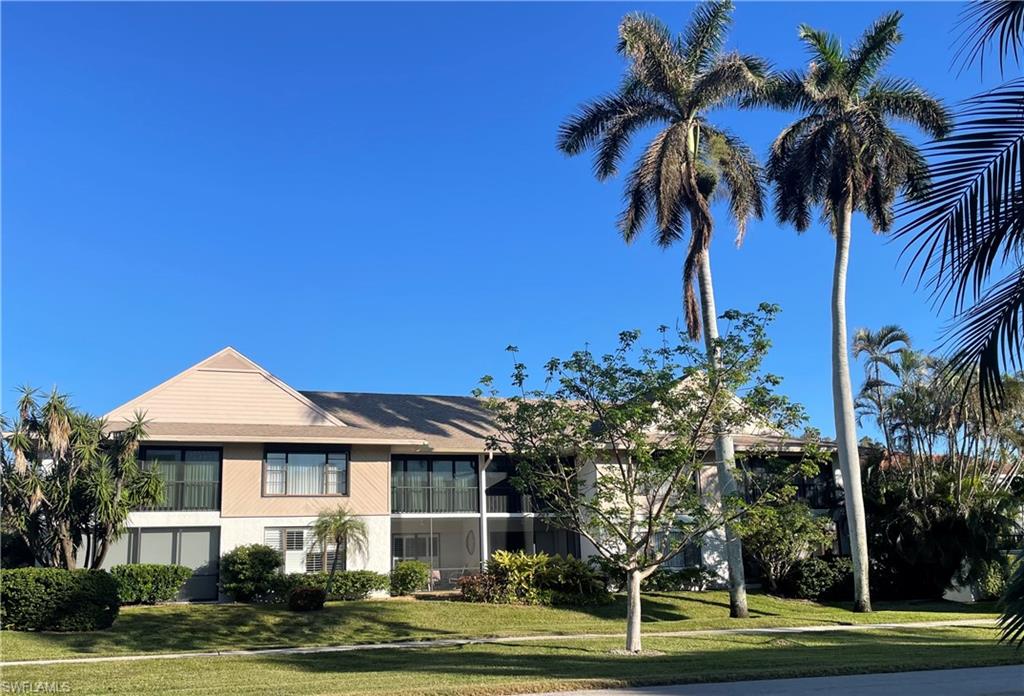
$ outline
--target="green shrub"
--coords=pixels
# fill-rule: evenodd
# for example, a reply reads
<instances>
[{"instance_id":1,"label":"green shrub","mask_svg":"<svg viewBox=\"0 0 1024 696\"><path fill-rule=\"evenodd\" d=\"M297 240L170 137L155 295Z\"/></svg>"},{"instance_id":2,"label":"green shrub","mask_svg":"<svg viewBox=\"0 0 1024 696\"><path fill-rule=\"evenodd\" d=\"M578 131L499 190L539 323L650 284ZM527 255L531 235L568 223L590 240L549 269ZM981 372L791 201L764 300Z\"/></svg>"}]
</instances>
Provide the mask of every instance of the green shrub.
<instances>
[{"instance_id":1,"label":"green shrub","mask_svg":"<svg viewBox=\"0 0 1024 696\"><path fill-rule=\"evenodd\" d=\"M367 570L354 570L336 572L330 596L330 599L349 600L358 600L365 599L375 592L382 592L388 590L391 581L387 575ZM323 588L327 586L327 573L316 574L323 577Z\"/></svg>"},{"instance_id":2,"label":"green shrub","mask_svg":"<svg viewBox=\"0 0 1024 696\"><path fill-rule=\"evenodd\" d=\"M390 592L392 596L399 596L408 595L414 592L426 589L429 582L430 567L426 562L412 560L408 560L397 563L390 575Z\"/></svg>"},{"instance_id":3,"label":"green shrub","mask_svg":"<svg viewBox=\"0 0 1024 696\"><path fill-rule=\"evenodd\" d=\"M117 583L107 572L101 571L34 568L0 569L0 627L9 630L90 631L109 628L118 615L119 608Z\"/></svg>"},{"instance_id":4,"label":"green shrub","mask_svg":"<svg viewBox=\"0 0 1024 696\"><path fill-rule=\"evenodd\" d=\"M465 601L479 603L500 603L501 589L494 575L483 572L460 577L455 581Z\"/></svg>"},{"instance_id":5,"label":"green shrub","mask_svg":"<svg viewBox=\"0 0 1024 696\"><path fill-rule=\"evenodd\" d=\"M141 604L153 604L175 600L184 584L192 575L192 570L184 566L164 564L128 564L114 566L110 572L117 584L120 605Z\"/></svg>"},{"instance_id":6,"label":"green shrub","mask_svg":"<svg viewBox=\"0 0 1024 696\"><path fill-rule=\"evenodd\" d=\"M978 574L978 579L975 584L977 599L982 600L997 600L1002 596L1012 573L1011 564L1006 561L1001 562L993 561L986 563Z\"/></svg>"},{"instance_id":7,"label":"green shrub","mask_svg":"<svg viewBox=\"0 0 1024 696\"><path fill-rule=\"evenodd\" d=\"M812 557L804 559L795 564L790 572L779 584L779 591L785 596L814 600L826 600L849 599L853 594L852 561L846 557L831 556L832 557Z\"/></svg>"},{"instance_id":8,"label":"green shrub","mask_svg":"<svg viewBox=\"0 0 1024 696\"><path fill-rule=\"evenodd\" d=\"M605 603L611 599L599 576L587 564L572 558L553 557L544 553L528 554L522 551L496 551L483 573L466 576L456 581L466 601L533 605L537 604L548 605L553 604L580 605Z\"/></svg>"},{"instance_id":9,"label":"green shrub","mask_svg":"<svg viewBox=\"0 0 1024 696\"><path fill-rule=\"evenodd\" d=\"M678 569L660 568L643 581L641 588L643 592L697 591L704 591L716 583L718 576L711 572L699 567ZM587 565L608 592L624 591L626 584L625 572L616 564L602 557L595 556L588 559Z\"/></svg>"},{"instance_id":10,"label":"green shrub","mask_svg":"<svg viewBox=\"0 0 1024 696\"><path fill-rule=\"evenodd\" d=\"M291 611L311 611L323 609L327 596L325 591L318 587L301 586L292 589L288 595L288 606Z\"/></svg>"},{"instance_id":11,"label":"green shrub","mask_svg":"<svg viewBox=\"0 0 1024 696\"><path fill-rule=\"evenodd\" d=\"M699 567L689 567L680 569L660 568L644 580L641 587L642 591L653 592L704 591L716 581L717 576L709 571Z\"/></svg>"},{"instance_id":12,"label":"green shrub","mask_svg":"<svg viewBox=\"0 0 1024 696\"><path fill-rule=\"evenodd\" d=\"M566 558L555 556L550 558L540 578L541 586L552 593L551 604L570 605L604 604L612 600L599 576L585 563L570 556Z\"/></svg>"},{"instance_id":13,"label":"green shrub","mask_svg":"<svg viewBox=\"0 0 1024 696\"><path fill-rule=\"evenodd\" d=\"M336 572L330 595L325 598L332 601L348 601L365 599L375 592L388 590L390 578L384 574L363 570ZM314 573L303 573L279 574L272 584L272 590L265 595L265 600L274 601L286 601L291 591L299 587L309 587L322 589L326 592L329 575L326 571Z\"/></svg>"},{"instance_id":14,"label":"green shrub","mask_svg":"<svg viewBox=\"0 0 1024 696\"><path fill-rule=\"evenodd\" d=\"M280 577L279 571L284 561L280 552L268 546L257 544L236 547L222 556L220 563L220 584L222 591L236 601L243 602L260 601L279 588Z\"/></svg>"}]
</instances>

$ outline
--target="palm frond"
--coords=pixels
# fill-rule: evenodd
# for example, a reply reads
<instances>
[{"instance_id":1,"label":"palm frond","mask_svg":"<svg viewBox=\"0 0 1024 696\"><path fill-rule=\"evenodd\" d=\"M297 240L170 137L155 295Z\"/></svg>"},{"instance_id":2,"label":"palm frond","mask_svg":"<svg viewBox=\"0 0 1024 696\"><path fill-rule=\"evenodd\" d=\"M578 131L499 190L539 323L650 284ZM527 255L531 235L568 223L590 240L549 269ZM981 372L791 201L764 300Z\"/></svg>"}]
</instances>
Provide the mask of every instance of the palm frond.
<instances>
[{"instance_id":1,"label":"palm frond","mask_svg":"<svg viewBox=\"0 0 1024 696\"><path fill-rule=\"evenodd\" d=\"M602 97L581 105L575 114L566 119L559 127L556 144L558 149L570 156L578 155L598 142L615 123L639 110L644 104L639 100L616 94Z\"/></svg>"},{"instance_id":2,"label":"palm frond","mask_svg":"<svg viewBox=\"0 0 1024 696\"><path fill-rule=\"evenodd\" d=\"M687 143L687 124L676 124L667 129L652 142L651 159L644 158L651 168L648 176L654 200L655 226L655 241L660 247L667 248L682 238L685 218L687 188L685 179L688 174L689 163L686 155Z\"/></svg>"},{"instance_id":3,"label":"palm frond","mask_svg":"<svg viewBox=\"0 0 1024 696\"><path fill-rule=\"evenodd\" d=\"M875 21L865 32L851 50L847 65L846 76L849 91L855 92L867 86L892 54L895 48L903 38L898 29L903 14L897 11L886 14Z\"/></svg>"},{"instance_id":4,"label":"palm frond","mask_svg":"<svg viewBox=\"0 0 1024 696\"><path fill-rule=\"evenodd\" d=\"M735 103L740 103L745 96L753 94L764 84L769 71L768 63L759 57L730 53L717 57L706 71L698 76L689 92L687 112L692 114Z\"/></svg>"},{"instance_id":5,"label":"palm frond","mask_svg":"<svg viewBox=\"0 0 1024 696\"><path fill-rule=\"evenodd\" d=\"M764 193L765 185L763 172L752 150L741 140L730 132L704 124L701 129L707 134L702 140L707 157L717 168L725 185L730 204L730 211L737 230L736 244L741 244L745 234L747 223L751 217L762 219L764 212Z\"/></svg>"},{"instance_id":6,"label":"palm frond","mask_svg":"<svg viewBox=\"0 0 1024 696\"><path fill-rule=\"evenodd\" d=\"M716 0L699 4L695 9L685 30L678 43L678 51L692 75L706 70L723 47L727 30L730 24L733 7L731 0Z\"/></svg>"},{"instance_id":7,"label":"palm frond","mask_svg":"<svg viewBox=\"0 0 1024 696\"><path fill-rule=\"evenodd\" d=\"M637 235L643 228L650 214L653 198L648 177L649 167L646 161L647 154L638 158L627 178L624 197L625 201L625 207L619 217L617 225L625 242L629 244L633 242ZM646 151L651 151L649 146Z\"/></svg>"},{"instance_id":8,"label":"palm frond","mask_svg":"<svg viewBox=\"0 0 1024 696\"><path fill-rule=\"evenodd\" d=\"M999 620L1001 632L1001 641L1013 642L1024 644L1024 553L1017 558L1016 569L1007 585L1000 603L1002 614Z\"/></svg>"},{"instance_id":9,"label":"palm frond","mask_svg":"<svg viewBox=\"0 0 1024 696\"><path fill-rule=\"evenodd\" d=\"M890 78L885 78L872 83L865 94L864 101L867 106L882 115L904 121L917 127L936 139L946 137L952 125L952 117L941 101L932 97L910 80Z\"/></svg>"},{"instance_id":10,"label":"palm frond","mask_svg":"<svg viewBox=\"0 0 1024 696\"><path fill-rule=\"evenodd\" d=\"M807 91L803 76L795 71L781 71L771 74L758 88L747 95L741 101L741 107L746 108L769 107L784 110L793 110L810 111L815 105Z\"/></svg>"},{"instance_id":11,"label":"palm frond","mask_svg":"<svg viewBox=\"0 0 1024 696\"><path fill-rule=\"evenodd\" d=\"M1019 66L1024 34L1024 3L1020 0L980 0L968 4L961 14L959 24L963 29L960 39L960 44L954 56L954 62L961 62L961 70L977 62L983 71L985 54L993 43L996 45L999 58L1000 73L1004 71L1006 60L1012 55L1014 62Z\"/></svg>"},{"instance_id":12,"label":"palm frond","mask_svg":"<svg viewBox=\"0 0 1024 696\"><path fill-rule=\"evenodd\" d=\"M632 78L653 92L671 100L685 88L685 73L667 27L655 17L640 13L635 13L626 16L620 24L618 52L630 60L630 73Z\"/></svg>"},{"instance_id":13,"label":"palm frond","mask_svg":"<svg viewBox=\"0 0 1024 696\"><path fill-rule=\"evenodd\" d=\"M812 56L812 65L808 72L809 76L813 73L815 86L820 89L834 80L842 78L846 69L845 59L840 41L835 35L813 28L803 23L798 29L799 38L806 44Z\"/></svg>"},{"instance_id":14,"label":"palm frond","mask_svg":"<svg viewBox=\"0 0 1024 696\"><path fill-rule=\"evenodd\" d=\"M1024 348L1021 337L1024 330L1024 265L1003 278L982 295L978 302L954 319L956 328L950 333L947 343L957 346L949 361L947 370L952 375L965 377L963 382L965 394L970 390L975 373L983 404L991 411L997 409L1003 399L1002 364L1021 370L1024 365Z\"/></svg>"},{"instance_id":15,"label":"palm frond","mask_svg":"<svg viewBox=\"0 0 1024 696\"><path fill-rule=\"evenodd\" d=\"M932 145L928 151L933 160L931 171L933 184L928 199L902 208L899 215L907 221L897 234L907 242L903 253L911 253L910 266L920 266L922 279L928 277L941 302L951 297L958 312L972 293L975 297L983 291L994 267L1024 245L1024 201L1021 193L1024 180L1024 79L1018 79L969 100L961 113L962 119L949 137Z\"/></svg>"}]
</instances>

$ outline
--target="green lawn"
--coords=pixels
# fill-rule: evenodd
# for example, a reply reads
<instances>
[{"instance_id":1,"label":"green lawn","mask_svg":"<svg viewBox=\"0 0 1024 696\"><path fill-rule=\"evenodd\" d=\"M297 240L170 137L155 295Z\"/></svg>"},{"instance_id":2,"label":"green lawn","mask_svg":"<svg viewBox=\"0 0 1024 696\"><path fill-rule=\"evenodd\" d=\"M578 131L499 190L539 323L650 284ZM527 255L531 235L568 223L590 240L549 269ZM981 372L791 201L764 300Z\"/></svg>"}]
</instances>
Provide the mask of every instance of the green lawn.
<instances>
[{"instance_id":1,"label":"green lawn","mask_svg":"<svg viewBox=\"0 0 1024 696\"><path fill-rule=\"evenodd\" d=\"M615 604L596 608L570 609L484 605L438 600L388 600L329 604L323 612L295 613L280 607L240 605L172 605L124 608L114 626L106 631L73 634L1 632L0 655L3 661L70 656L234 649L258 647L366 643L415 638L480 637L590 633L621 633L624 629L625 605L621 597ZM844 606L829 606L757 595L750 596L751 619L741 622L729 619L725 592L646 594L643 601L644 631L678 631L708 628L898 622L995 617L993 605L966 606L942 602L922 603L878 604L876 613L855 615Z\"/></svg>"},{"instance_id":2,"label":"green lawn","mask_svg":"<svg viewBox=\"0 0 1024 696\"><path fill-rule=\"evenodd\" d=\"M551 640L504 645L473 645L456 648L366 651L317 655L282 655L239 658L198 658L30 667L7 667L1 676L6 681L64 682L74 694L118 693L217 694L271 693L306 694L506 694L574 688L887 671L1020 663L1023 653L997 643L995 628L959 628L891 629L828 634L740 635L646 639L645 648L665 653L657 656L627 657L608 652L621 646L621 639Z\"/></svg>"}]
</instances>

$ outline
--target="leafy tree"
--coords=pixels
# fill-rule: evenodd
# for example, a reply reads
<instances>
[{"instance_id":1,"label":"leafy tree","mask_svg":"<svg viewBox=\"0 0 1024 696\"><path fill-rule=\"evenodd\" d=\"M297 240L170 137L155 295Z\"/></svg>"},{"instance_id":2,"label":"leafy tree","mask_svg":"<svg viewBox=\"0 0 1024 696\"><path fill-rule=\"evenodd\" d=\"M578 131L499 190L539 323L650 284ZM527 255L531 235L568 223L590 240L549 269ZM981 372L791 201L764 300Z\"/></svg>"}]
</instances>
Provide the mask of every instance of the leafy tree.
<instances>
[{"instance_id":1,"label":"leafy tree","mask_svg":"<svg viewBox=\"0 0 1024 696\"><path fill-rule=\"evenodd\" d=\"M631 140L644 127L656 125L659 129L633 167L626 181L626 206L618 222L624 241L631 243L649 220L653 220L657 245L667 248L683 240L689 227L689 242L683 270L684 309L689 336L698 339L703 322L705 342L713 370L717 359L712 350L719 333L708 246L714 229L710 203L716 198L726 198L741 241L749 218L763 214L763 184L761 170L751 150L735 135L713 124L706 114L746 95L763 83L767 64L758 57L722 52L734 5L728 0L700 4L681 35L673 39L667 27L654 17L638 14L628 15L619 26L619 52L629 63L619 91L586 104L559 128L558 148L572 156L594 148L594 173L601 181L614 176ZM741 545L730 527L726 528L726 546L729 565L731 615L739 617L747 616ZM727 497L736 490L731 470L735 449L730 433L718 426L716 449L720 494ZM694 279L700 279L700 308L694 290Z\"/></svg>"},{"instance_id":2,"label":"leafy tree","mask_svg":"<svg viewBox=\"0 0 1024 696\"><path fill-rule=\"evenodd\" d=\"M694 347L683 335L675 342L663 326L661 347L640 348L638 331L622 332L615 352L599 357L586 350L546 363L544 388L529 388L527 367L517 361L511 378L517 394L500 399L489 376L482 381L489 394L485 403L494 416L496 433L488 439L488 448L508 454L517 464L517 485L543 503L554 524L577 531L594 546L596 552L628 577L627 651L640 652L640 587L645 578L684 550L687 544L763 503L761 497L728 496L720 505L700 494L701 473L708 466L717 422L731 429L754 426L765 435L782 434L802 421L802 410L772 392L780 380L758 371L769 344L764 328L777 309L764 304L756 314L725 313L732 325L728 334L714 343L720 359L713 370L705 352Z\"/></svg>"},{"instance_id":3,"label":"leafy tree","mask_svg":"<svg viewBox=\"0 0 1024 696\"><path fill-rule=\"evenodd\" d=\"M877 76L900 40L900 13L894 12L879 18L847 53L835 36L803 25L799 35L811 53L812 60L805 73L779 72L752 101L802 113L798 120L784 129L772 144L767 171L775 191L775 207L778 220L791 223L801 232L811 225L813 208L819 205L836 243L832 293L832 387L839 459L843 475L846 510L849 521L855 580L855 611L870 611L867 544L853 395L849 370L845 298L853 215L858 211L866 215L875 233L889 231L893 218L893 204L899 192L912 199L921 199L928 191L927 165L917 147L891 125L893 120L915 125L936 138L946 134L950 120L944 107L909 80Z\"/></svg>"},{"instance_id":4,"label":"leafy tree","mask_svg":"<svg viewBox=\"0 0 1024 696\"><path fill-rule=\"evenodd\" d=\"M313 525L313 533L321 547L325 550L333 545L336 550L330 567L326 589L327 595L330 596L339 559L342 552L347 554L350 550L366 555L368 530L365 522L349 512L342 504L335 509L322 511Z\"/></svg>"},{"instance_id":5,"label":"leafy tree","mask_svg":"<svg viewBox=\"0 0 1024 696\"><path fill-rule=\"evenodd\" d=\"M1019 251L1024 243L1024 175L1019 165L1024 153L1024 79L1018 77L966 101L957 115L956 128L930 147L931 172L936 183L930 196L901 210L906 223L898 234L905 239L912 263L920 268L921 276L931 287L939 305L951 304L955 319L946 338L953 349L949 368L965 378L965 389L977 384L982 400L990 411L1001 403L1003 370L1024 369L1024 341L1020 327L1024 321L1024 263ZM1024 33L1024 2L991 0L969 4L961 19L965 30L958 58L965 59L965 66L983 59L991 44L997 44L1001 72L1010 56L1019 67L1019 51Z\"/></svg>"},{"instance_id":6,"label":"leafy tree","mask_svg":"<svg viewBox=\"0 0 1024 696\"><path fill-rule=\"evenodd\" d=\"M797 562L822 546L830 544L834 536L829 519L814 515L807 504L801 501L790 500L776 504L767 504L749 512L736 524L747 551L762 569L768 591L774 593L778 590L778 582L790 572Z\"/></svg>"},{"instance_id":7,"label":"leafy tree","mask_svg":"<svg viewBox=\"0 0 1024 696\"><path fill-rule=\"evenodd\" d=\"M138 443L146 435L146 422L140 413L120 431L112 431L105 421L76 410L65 396L54 390L42 404L36 400L36 389L24 388L18 404L18 419L12 425L5 421L1 425L5 434L0 452L0 493L2 497L4 531L19 535L31 550L40 565L75 569L78 549L85 543L85 563L88 568L101 568L110 545L125 532L128 514L134 509L158 503L163 497L163 484L157 473L140 469L137 460Z\"/></svg>"}]
</instances>

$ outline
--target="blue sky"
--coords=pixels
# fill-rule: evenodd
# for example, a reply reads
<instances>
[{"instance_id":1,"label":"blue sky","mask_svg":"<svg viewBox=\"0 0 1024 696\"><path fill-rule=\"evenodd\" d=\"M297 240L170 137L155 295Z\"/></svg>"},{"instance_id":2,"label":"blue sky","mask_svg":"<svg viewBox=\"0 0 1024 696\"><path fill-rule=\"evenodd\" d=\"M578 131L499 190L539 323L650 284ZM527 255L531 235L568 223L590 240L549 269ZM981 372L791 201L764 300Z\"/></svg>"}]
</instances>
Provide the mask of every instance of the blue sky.
<instances>
[{"instance_id":1,"label":"blue sky","mask_svg":"<svg viewBox=\"0 0 1024 696\"><path fill-rule=\"evenodd\" d=\"M553 148L557 125L582 101L615 88L623 66L615 51L617 21L630 10L652 11L678 30L693 6L681 4L4 4L2 19L2 404L10 412L17 385L58 386L80 406L100 414L227 345L233 345L297 388L467 394L485 372L504 378L510 365L503 347L514 342L533 366L585 345L602 350L625 328L653 329L679 320L682 248L662 252L643 240L627 248L614 230L623 181L595 182L587 159L568 160ZM812 424L832 434L828 302L833 246L827 231L819 226L800 236L767 220L750 225L744 247L736 249L728 224L719 224L712 254L719 308L751 309L764 300L782 305L767 368L785 377L784 391L807 406ZM740 3L729 45L796 69L807 59L795 36L800 21L838 32L848 45L876 16L897 6L904 11L904 42L886 72L911 78L951 103L981 88L976 70L958 77L949 69L957 3L777 3ZM848 308L850 326L905 325L921 347L934 347L942 325L923 292L903 282L898 251L858 220L853 245ZM789 115L721 112L715 119L743 136L762 155Z\"/></svg>"}]
</instances>

